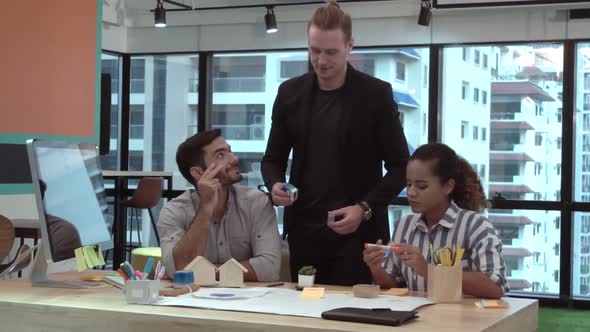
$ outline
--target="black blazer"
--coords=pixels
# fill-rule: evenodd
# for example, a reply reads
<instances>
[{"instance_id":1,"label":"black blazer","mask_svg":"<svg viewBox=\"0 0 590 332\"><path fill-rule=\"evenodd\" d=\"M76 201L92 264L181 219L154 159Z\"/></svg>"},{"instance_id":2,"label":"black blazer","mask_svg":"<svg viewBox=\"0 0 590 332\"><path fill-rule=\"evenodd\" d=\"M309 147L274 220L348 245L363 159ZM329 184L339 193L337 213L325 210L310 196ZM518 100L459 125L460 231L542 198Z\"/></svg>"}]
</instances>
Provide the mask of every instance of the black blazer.
<instances>
[{"instance_id":1,"label":"black blazer","mask_svg":"<svg viewBox=\"0 0 590 332\"><path fill-rule=\"evenodd\" d=\"M333 139L338 139L342 150L343 160L333 162L338 165L342 165L349 196L356 202L365 200L373 209L373 217L368 223L360 224L368 233L367 241L373 241L379 238L387 242L390 237L387 209L388 204L405 188L405 170L409 154L407 144L399 118L398 108L393 96L392 88L390 84L358 71L348 64L347 75L342 94L343 115L339 124L341 135ZM293 148L293 158L289 183L297 187L302 181L302 173L308 140L309 120L314 96L318 87L315 72L310 72L301 76L293 78L281 84L273 106L272 125L266 151L261 164L261 170L265 184L270 191L276 182L284 182L289 154ZM297 203L285 209L284 224L285 234L291 231L297 223L293 219ZM388 173L382 176L382 161Z\"/></svg>"}]
</instances>

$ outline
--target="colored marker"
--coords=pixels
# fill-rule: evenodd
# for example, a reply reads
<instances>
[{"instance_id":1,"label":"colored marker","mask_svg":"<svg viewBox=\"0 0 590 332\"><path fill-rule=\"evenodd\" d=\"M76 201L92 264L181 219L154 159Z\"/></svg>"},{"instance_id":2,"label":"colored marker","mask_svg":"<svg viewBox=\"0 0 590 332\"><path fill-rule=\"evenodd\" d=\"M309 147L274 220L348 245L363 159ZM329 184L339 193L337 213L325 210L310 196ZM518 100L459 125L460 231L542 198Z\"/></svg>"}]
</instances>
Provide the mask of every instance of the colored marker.
<instances>
[{"instance_id":1,"label":"colored marker","mask_svg":"<svg viewBox=\"0 0 590 332\"><path fill-rule=\"evenodd\" d=\"M134 280L135 280L134 272L133 272L132 268L129 268L130 264L127 262L123 262L125 263L121 263L120 267L125 273L128 277L129 279Z\"/></svg>"},{"instance_id":2,"label":"colored marker","mask_svg":"<svg viewBox=\"0 0 590 332\"><path fill-rule=\"evenodd\" d=\"M146 279L147 277L151 271L154 263L154 259L153 257L149 257L144 268L143 275L144 275Z\"/></svg>"},{"instance_id":3,"label":"colored marker","mask_svg":"<svg viewBox=\"0 0 590 332\"><path fill-rule=\"evenodd\" d=\"M116 272L125 280L129 280L129 276L127 276L127 275L120 267Z\"/></svg>"},{"instance_id":4,"label":"colored marker","mask_svg":"<svg viewBox=\"0 0 590 332\"><path fill-rule=\"evenodd\" d=\"M400 247L396 245L382 245L367 243L365 243L365 248L379 248L387 252L392 251L394 251L394 249L398 249Z\"/></svg>"}]
</instances>

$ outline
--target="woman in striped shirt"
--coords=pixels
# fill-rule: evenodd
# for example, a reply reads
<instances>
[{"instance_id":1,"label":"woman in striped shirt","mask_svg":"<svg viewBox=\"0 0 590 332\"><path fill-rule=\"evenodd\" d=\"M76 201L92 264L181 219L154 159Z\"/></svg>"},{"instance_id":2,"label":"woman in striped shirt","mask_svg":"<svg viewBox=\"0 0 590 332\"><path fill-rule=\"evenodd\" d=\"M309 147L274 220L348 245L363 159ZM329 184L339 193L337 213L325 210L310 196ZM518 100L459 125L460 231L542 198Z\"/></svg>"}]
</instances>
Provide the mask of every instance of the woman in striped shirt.
<instances>
[{"instance_id":1,"label":"woman in striped shirt","mask_svg":"<svg viewBox=\"0 0 590 332\"><path fill-rule=\"evenodd\" d=\"M438 248L456 246L465 250L461 263L463 270L463 290L465 294L486 298L499 298L509 289L505 277L505 264L501 254L502 246L494 228L488 220L478 212L489 206L477 175L466 160L460 157L449 146L442 144L426 144L417 149L410 158L407 167L407 194L410 205L414 214L402 217L395 228L392 238L393 251L387 254L380 248L367 248L364 252L364 260L370 269L375 283L384 288L399 287L407 287L412 290L425 291L427 286L428 263L433 262L429 247Z\"/></svg>"}]
</instances>

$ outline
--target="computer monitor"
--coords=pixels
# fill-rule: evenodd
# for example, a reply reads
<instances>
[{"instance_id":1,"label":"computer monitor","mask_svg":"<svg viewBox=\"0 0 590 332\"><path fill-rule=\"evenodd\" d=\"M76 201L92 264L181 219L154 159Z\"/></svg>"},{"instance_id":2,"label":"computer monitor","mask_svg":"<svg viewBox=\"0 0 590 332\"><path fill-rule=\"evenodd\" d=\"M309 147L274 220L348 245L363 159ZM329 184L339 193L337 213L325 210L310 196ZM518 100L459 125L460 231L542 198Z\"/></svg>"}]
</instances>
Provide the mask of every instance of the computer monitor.
<instances>
[{"instance_id":1,"label":"computer monitor","mask_svg":"<svg viewBox=\"0 0 590 332\"><path fill-rule=\"evenodd\" d=\"M41 242L34 264L31 278L34 286L76 288L89 286L83 283L71 283L47 279L47 263L60 261L73 258L75 249L81 246L100 245L102 250L111 249L113 245L105 216L106 204L103 193L104 189L99 163L99 154L96 145L87 143L74 143L59 141L27 140L28 157L41 231Z\"/></svg>"}]
</instances>

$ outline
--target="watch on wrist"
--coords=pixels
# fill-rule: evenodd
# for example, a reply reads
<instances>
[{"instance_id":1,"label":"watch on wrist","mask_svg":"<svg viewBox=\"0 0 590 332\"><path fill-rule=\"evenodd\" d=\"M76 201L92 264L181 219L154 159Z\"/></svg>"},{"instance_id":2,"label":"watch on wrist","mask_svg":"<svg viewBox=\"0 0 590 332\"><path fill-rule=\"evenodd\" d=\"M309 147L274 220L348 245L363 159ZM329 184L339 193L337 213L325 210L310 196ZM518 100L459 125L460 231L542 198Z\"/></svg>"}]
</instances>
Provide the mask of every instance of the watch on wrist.
<instances>
[{"instance_id":1,"label":"watch on wrist","mask_svg":"<svg viewBox=\"0 0 590 332\"><path fill-rule=\"evenodd\" d=\"M356 204L359 206L360 206L363 211L363 220L366 221L370 220L372 216L372 211L369 205L365 202L360 202Z\"/></svg>"}]
</instances>

